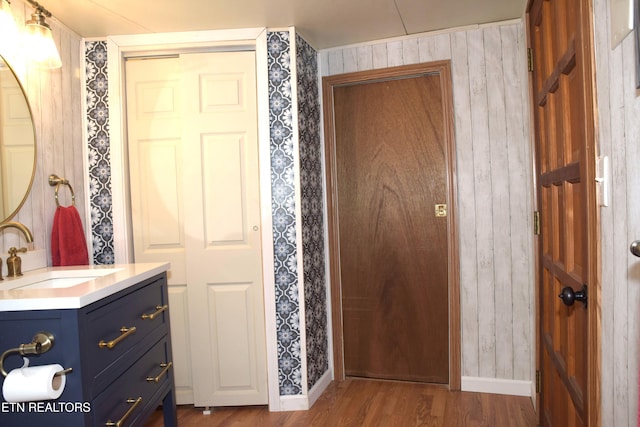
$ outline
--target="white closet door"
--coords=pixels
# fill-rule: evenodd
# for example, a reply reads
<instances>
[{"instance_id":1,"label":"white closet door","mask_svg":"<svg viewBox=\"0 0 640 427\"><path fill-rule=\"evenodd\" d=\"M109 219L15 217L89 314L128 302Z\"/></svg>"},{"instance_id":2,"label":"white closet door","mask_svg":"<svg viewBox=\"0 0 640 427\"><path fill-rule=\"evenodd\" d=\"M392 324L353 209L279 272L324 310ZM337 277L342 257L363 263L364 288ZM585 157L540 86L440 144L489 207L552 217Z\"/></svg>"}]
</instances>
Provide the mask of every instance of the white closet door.
<instances>
[{"instance_id":1,"label":"white closet door","mask_svg":"<svg viewBox=\"0 0 640 427\"><path fill-rule=\"evenodd\" d=\"M179 403L193 403L197 406L250 405L267 403L266 355L261 260L255 64L255 54L251 52L184 54L178 58L127 62L128 118L135 261L171 261L170 298L175 370ZM137 112L141 107L153 113L148 116ZM145 95L138 89L131 93L133 88L148 87Z\"/></svg>"}]
</instances>

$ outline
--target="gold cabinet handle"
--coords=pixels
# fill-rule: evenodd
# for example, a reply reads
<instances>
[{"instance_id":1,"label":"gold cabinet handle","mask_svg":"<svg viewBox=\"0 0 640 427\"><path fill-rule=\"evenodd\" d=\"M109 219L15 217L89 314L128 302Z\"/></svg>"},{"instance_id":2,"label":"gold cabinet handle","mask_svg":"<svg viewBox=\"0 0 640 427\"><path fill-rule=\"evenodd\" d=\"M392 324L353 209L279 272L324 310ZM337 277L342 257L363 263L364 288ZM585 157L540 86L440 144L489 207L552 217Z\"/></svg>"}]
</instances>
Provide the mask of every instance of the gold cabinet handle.
<instances>
[{"instance_id":1,"label":"gold cabinet handle","mask_svg":"<svg viewBox=\"0 0 640 427\"><path fill-rule=\"evenodd\" d=\"M162 306L158 305L155 307L156 311L154 313L150 314L142 314L141 318L145 320L152 320L167 309L168 305L167 306L166 304Z\"/></svg>"},{"instance_id":2,"label":"gold cabinet handle","mask_svg":"<svg viewBox=\"0 0 640 427\"><path fill-rule=\"evenodd\" d=\"M135 410L139 406L142 401L142 397L138 397L137 399L128 398L125 402L132 405L122 417L119 421L115 422L109 420L105 425L109 427L121 427L126 420Z\"/></svg>"},{"instance_id":3,"label":"gold cabinet handle","mask_svg":"<svg viewBox=\"0 0 640 427\"><path fill-rule=\"evenodd\" d=\"M161 379L168 371L172 366L172 362L168 362L170 363L162 363L161 362L160 367L164 369L155 377L147 377L146 380L148 382L153 382L158 383Z\"/></svg>"},{"instance_id":4,"label":"gold cabinet handle","mask_svg":"<svg viewBox=\"0 0 640 427\"><path fill-rule=\"evenodd\" d=\"M108 342L101 340L98 344L100 348L106 348L111 349L115 347L119 343L126 338L136 332L136 327L133 326L128 328L123 326L120 330L121 334L118 338Z\"/></svg>"}]
</instances>

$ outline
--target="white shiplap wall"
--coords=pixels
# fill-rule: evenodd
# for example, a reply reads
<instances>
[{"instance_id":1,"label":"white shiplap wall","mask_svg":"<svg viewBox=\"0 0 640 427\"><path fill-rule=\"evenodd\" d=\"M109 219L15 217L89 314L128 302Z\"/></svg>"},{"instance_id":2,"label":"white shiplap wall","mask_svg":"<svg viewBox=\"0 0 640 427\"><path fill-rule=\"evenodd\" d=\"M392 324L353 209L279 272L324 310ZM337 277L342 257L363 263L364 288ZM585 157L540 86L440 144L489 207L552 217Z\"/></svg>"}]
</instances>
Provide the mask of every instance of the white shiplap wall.
<instances>
[{"instance_id":1,"label":"white shiplap wall","mask_svg":"<svg viewBox=\"0 0 640 427\"><path fill-rule=\"evenodd\" d=\"M84 222L85 214L85 194L82 131L82 121L81 68L83 64L80 52L81 38L61 24L54 17L46 20L50 25L63 62L62 69L48 71L29 68L24 59L19 57L7 58L21 79L33 113L36 133L36 169L32 190L21 210L14 219L26 225L33 232L35 249L45 251L42 256L50 266L50 250L51 228L55 209L54 188L48 185L48 175L56 174L69 180L73 187L76 198L76 206ZM25 19L29 19L33 9L29 4L20 0L12 0L11 9L19 26L23 26ZM0 232L0 257L7 252L9 247L19 245L18 234L13 228ZM60 199L62 204L70 204L69 192L65 189L60 189ZM3 39L0 43L7 43Z\"/></svg>"},{"instance_id":2,"label":"white shiplap wall","mask_svg":"<svg viewBox=\"0 0 640 427\"><path fill-rule=\"evenodd\" d=\"M462 376L467 377L494 378L531 381L535 363L534 304L534 259L532 225L533 198L531 149L529 135L528 77L526 70L526 49L524 27L520 20L497 24L381 41L320 51L321 72L323 76L439 60L451 60L455 119L459 215L462 333Z\"/></svg>"},{"instance_id":3,"label":"white shiplap wall","mask_svg":"<svg viewBox=\"0 0 640 427\"><path fill-rule=\"evenodd\" d=\"M602 426L636 426L638 410L638 381L640 342L640 260L629 253L630 242L640 239L640 141L640 100L635 85L635 50L633 33L614 49L611 48L610 27L610 0L594 0L594 14L599 144L601 155L611 157L611 195L610 206L601 208L602 296L601 300L602 330Z\"/></svg>"}]
</instances>

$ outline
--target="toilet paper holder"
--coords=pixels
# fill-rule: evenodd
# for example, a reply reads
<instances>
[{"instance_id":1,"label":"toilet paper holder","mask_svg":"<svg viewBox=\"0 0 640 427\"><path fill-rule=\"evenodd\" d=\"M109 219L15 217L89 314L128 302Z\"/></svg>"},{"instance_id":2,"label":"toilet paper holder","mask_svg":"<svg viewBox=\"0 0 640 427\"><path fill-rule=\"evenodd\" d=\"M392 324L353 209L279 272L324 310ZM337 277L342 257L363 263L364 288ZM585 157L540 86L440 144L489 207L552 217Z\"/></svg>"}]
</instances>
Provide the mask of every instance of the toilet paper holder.
<instances>
[{"instance_id":1,"label":"toilet paper holder","mask_svg":"<svg viewBox=\"0 0 640 427\"><path fill-rule=\"evenodd\" d=\"M41 331L36 333L31 342L27 344L22 344L18 347L9 349L3 352L0 356L0 372L6 378L8 374L4 368L4 361L6 357L12 354L19 354L22 356L34 354L41 354L50 350L54 344L54 336L49 332L45 331ZM69 368L56 373L56 375L62 375L71 372L73 368Z\"/></svg>"}]
</instances>

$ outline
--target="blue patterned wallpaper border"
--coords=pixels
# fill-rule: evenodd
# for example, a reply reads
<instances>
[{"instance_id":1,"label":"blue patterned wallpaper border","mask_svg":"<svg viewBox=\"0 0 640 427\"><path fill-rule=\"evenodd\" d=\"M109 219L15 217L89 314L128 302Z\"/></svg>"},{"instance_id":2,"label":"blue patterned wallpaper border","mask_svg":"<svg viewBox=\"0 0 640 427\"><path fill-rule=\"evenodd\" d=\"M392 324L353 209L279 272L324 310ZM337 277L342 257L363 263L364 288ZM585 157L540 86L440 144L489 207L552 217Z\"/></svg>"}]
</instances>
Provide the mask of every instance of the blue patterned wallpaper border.
<instances>
[{"instance_id":1,"label":"blue patterned wallpaper border","mask_svg":"<svg viewBox=\"0 0 640 427\"><path fill-rule=\"evenodd\" d=\"M324 196L323 187L322 152L320 132L320 99L317 78L318 74L317 53L301 36L296 35L296 76L297 80L300 169L302 225L302 240L306 333L308 390L311 389L329 368L327 295L325 275Z\"/></svg>"},{"instance_id":2,"label":"blue patterned wallpaper border","mask_svg":"<svg viewBox=\"0 0 640 427\"><path fill-rule=\"evenodd\" d=\"M292 106L290 54L291 45L288 32L269 32L267 36L268 52L270 145L271 159L272 201L276 310L277 345L279 368L279 387L281 396L302 394L302 378L300 312L298 288L295 183L294 148L292 113Z\"/></svg>"},{"instance_id":3,"label":"blue patterned wallpaper border","mask_svg":"<svg viewBox=\"0 0 640 427\"><path fill-rule=\"evenodd\" d=\"M94 264L114 264L114 251L110 154L109 123L108 107L109 105L108 92L107 55L106 41L94 41L85 43L86 95L86 118L87 122L90 206L93 253Z\"/></svg>"}]
</instances>

